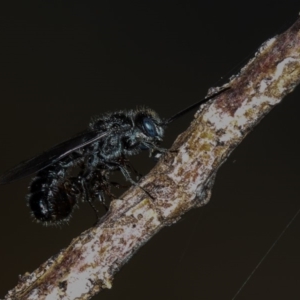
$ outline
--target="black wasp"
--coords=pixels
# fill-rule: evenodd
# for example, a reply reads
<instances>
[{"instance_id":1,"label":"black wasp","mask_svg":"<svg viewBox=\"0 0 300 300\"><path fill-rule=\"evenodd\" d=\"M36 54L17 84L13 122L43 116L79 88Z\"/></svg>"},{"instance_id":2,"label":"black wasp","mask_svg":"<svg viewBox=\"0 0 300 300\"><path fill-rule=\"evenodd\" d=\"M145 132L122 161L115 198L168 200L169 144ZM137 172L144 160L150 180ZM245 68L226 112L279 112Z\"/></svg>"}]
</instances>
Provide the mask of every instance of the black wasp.
<instances>
[{"instance_id":1,"label":"black wasp","mask_svg":"<svg viewBox=\"0 0 300 300\"><path fill-rule=\"evenodd\" d=\"M158 147L162 140L165 127L174 120L201 104L218 95L228 88L226 88L194 104L166 120L162 120L154 111L148 108L142 108L135 110L123 111L108 113L93 120L86 131L56 146L36 157L23 162L0 176L0 184L5 184L37 172L29 187L29 193L27 197L28 203L34 217L39 221L49 224L55 224L68 220L74 207L81 197L90 203L90 199L99 198L102 203L104 194L112 195L110 191L109 173L118 169L130 183L135 182L130 178L128 156L137 154L142 150L149 150L151 155L155 152L160 153L164 150ZM70 176L75 167L81 171L75 176Z\"/></svg>"}]
</instances>

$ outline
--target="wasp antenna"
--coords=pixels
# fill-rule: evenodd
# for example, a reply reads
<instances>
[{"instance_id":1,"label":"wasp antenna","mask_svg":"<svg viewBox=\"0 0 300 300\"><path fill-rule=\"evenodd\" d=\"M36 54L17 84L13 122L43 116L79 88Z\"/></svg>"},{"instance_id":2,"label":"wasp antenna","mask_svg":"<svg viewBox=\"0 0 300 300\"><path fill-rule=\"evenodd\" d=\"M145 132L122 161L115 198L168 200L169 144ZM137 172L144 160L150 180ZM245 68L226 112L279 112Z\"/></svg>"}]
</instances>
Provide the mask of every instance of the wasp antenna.
<instances>
[{"instance_id":1,"label":"wasp antenna","mask_svg":"<svg viewBox=\"0 0 300 300\"><path fill-rule=\"evenodd\" d=\"M201 104L203 104L210 100L211 99L219 95L225 91L231 88L229 87L225 87L212 95L201 100L193 104L187 108L183 110L178 113L177 113L165 121L162 125L164 126L169 124L180 117L187 113L193 109Z\"/></svg>"}]
</instances>

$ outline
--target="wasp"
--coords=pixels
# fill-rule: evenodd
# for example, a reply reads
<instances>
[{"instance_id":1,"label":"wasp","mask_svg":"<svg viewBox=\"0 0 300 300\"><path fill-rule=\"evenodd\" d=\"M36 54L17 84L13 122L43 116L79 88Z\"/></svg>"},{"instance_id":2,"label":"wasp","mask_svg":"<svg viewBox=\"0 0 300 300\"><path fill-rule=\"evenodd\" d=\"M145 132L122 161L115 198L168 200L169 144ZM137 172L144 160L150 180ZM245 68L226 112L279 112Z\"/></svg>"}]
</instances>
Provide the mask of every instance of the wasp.
<instances>
[{"instance_id":1,"label":"wasp","mask_svg":"<svg viewBox=\"0 0 300 300\"><path fill-rule=\"evenodd\" d=\"M98 199L104 204L104 194L111 195L111 183L108 176L115 171L121 171L127 181L135 184L130 175L128 157L139 153L144 150L148 150L152 156L159 156L166 150L159 147L163 139L164 131L167 125L201 104L213 98L229 88L224 88L216 93L196 103L165 120L160 118L156 112L148 108L141 108L134 110L112 112L93 119L90 123L88 129L72 138L55 146L47 151L33 158L23 162L4 173L0 178L0 184L5 184L36 173L30 184L27 199L28 204L35 219L46 224L59 224L64 221L68 221L75 205L81 197L90 203L90 199ZM75 176L71 176L74 168L80 168L79 173Z\"/></svg>"}]
</instances>

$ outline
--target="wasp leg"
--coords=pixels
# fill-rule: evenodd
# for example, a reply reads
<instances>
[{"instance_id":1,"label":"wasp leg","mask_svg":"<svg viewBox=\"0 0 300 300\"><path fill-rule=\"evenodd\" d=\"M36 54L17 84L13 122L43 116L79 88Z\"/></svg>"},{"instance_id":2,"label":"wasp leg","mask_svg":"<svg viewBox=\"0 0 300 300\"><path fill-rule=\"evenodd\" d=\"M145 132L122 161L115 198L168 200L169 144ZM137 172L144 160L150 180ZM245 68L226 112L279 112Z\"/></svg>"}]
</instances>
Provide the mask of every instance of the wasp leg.
<instances>
[{"instance_id":1,"label":"wasp leg","mask_svg":"<svg viewBox=\"0 0 300 300\"><path fill-rule=\"evenodd\" d=\"M93 179L93 172L87 171L86 172L82 171L77 178L77 188L79 184L80 185L79 190L80 190L83 197L83 200L87 202L90 206L94 212L96 217L96 222L100 219L98 210L96 208L92 202L92 198L90 192L89 193L90 189L88 186L88 183L90 186L90 180Z\"/></svg>"},{"instance_id":2,"label":"wasp leg","mask_svg":"<svg viewBox=\"0 0 300 300\"><path fill-rule=\"evenodd\" d=\"M139 180L143 175L137 171L129 161L126 161L126 164L125 164L127 168L131 170L135 175L137 180Z\"/></svg>"},{"instance_id":3,"label":"wasp leg","mask_svg":"<svg viewBox=\"0 0 300 300\"><path fill-rule=\"evenodd\" d=\"M151 194L136 182L132 180L132 177L131 179L130 174L126 167L125 167L121 165L120 164L119 168L126 180L127 180L133 185L138 187L153 200L155 200Z\"/></svg>"},{"instance_id":4,"label":"wasp leg","mask_svg":"<svg viewBox=\"0 0 300 300\"><path fill-rule=\"evenodd\" d=\"M118 167L122 166L127 169L127 172L130 177L131 177L129 171L129 170L135 173L135 174L138 181L143 175L137 171L126 157L123 156L118 160L117 165ZM127 179L127 178L122 171L121 171L125 178Z\"/></svg>"},{"instance_id":5,"label":"wasp leg","mask_svg":"<svg viewBox=\"0 0 300 300\"><path fill-rule=\"evenodd\" d=\"M143 175L144 174L142 174L135 169L132 164L130 164L128 165L135 174L138 181Z\"/></svg>"},{"instance_id":6,"label":"wasp leg","mask_svg":"<svg viewBox=\"0 0 300 300\"><path fill-rule=\"evenodd\" d=\"M103 206L106 212L110 209L109 208L105 202L105 198L104 193L103 191L99 191L98 195L98 199Z\"/></svg>"},{"instance_id":7,"label":"wasp leg","mask_svg":"<svg viewBox=\"0 0 300 300\"><path fill-rule=\"evenodd\" d=\"M87 201L90 206L94 212L96 217L96 222L100 219L98 210L96 208L92 202L91 199L89 192L89 190L85 181L84 180L83 178L82 181L81 181L83 189L85 201Z\"/></svg>"},{"instance_id":8,"label":"wasp leg","mask_svg":"<svg viewBox=\"0 0 300 300\"><path fill-rule=\"evenodd\" d=\"M164 148L160 148L155 146L151 148L149 152L149 157L153 158L156 163L168 150Z\"/></svg>"},{"instance_id":9,"label":"wasp leg","mask_svg":"<svg viewBox=\"0 0 300 300\"><path fill-rule=\"evenodd\" d=\"M127 181L128 181L133 185L137 185L137 182L132 179L130 173L125 165L121 165L121 163L118 167L121 172Z\"/></svg>"},{"instance_id":10,"label":"wasp leg","mask_svg":"<svg viewBox=\"0 0 300 300\"><path fill-rule=\"evenodd\" d=\"M110 190L110 185L108 181L108 176L107 172L102 170L103 169L97 168L99 169L94 170L89 177L89 183L91 187L92 198L98 198L101 204L102 204L106 211L108 211L108 207L105 202L105 194L109 196L111 195Z\"/></svg>"}]
</instances>

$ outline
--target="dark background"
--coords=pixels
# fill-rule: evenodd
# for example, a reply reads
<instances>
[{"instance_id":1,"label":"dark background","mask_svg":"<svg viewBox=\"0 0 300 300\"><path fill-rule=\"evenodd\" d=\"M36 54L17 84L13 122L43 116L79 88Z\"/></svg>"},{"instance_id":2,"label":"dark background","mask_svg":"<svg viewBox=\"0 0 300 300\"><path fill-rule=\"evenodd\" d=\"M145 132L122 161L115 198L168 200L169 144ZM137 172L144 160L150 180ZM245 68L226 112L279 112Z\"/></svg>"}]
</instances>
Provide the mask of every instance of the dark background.
<instances>
[{"instance_id":1,"label":"dark background","mask_svg":"<svg viewBox=\"0 0 300 300\"><path fill-rule=\"evenodd\" d=\"M299 1L183 1L179 3L172 1L31 1L11 2L10 6L0 6L0 102L0 171L4 171L25 159L29 158L86 128L91 116L118 109L134 108L138 105L148 105L165 118L203 97L209 87L217 85L239 70L254 53L261 43L288 28L296 19L300 8ZM272 111L233 153L219 171L211 200L206 207L189 212L176 225L164 229L139 250L115 277L112 290L106 290L93 299L231 299L277 237L299 208L299 126L298 119L300 90L298 89ZM72 238L93 224L95 216L87 204L81 204L68 225L59 228L45 227L32 221L24 199L29 178L0 187L0 228L1 234L0 271L0 298L17 283L18 275L36 268L49 257L68 245ZM299 241L300 217L298 217L236 299L299 299L300 245ZM167 132L164 146L169 147L176 136L187 127L192 118L190 114L171 125ZM144 175L154 163L144 155L133 159L133 163Z\"/></svg>"}]
</instances>

